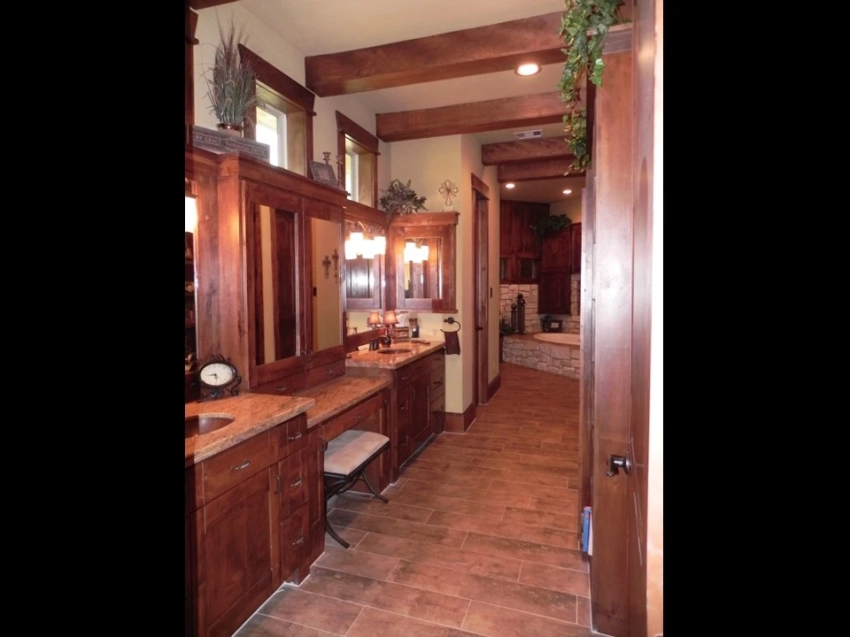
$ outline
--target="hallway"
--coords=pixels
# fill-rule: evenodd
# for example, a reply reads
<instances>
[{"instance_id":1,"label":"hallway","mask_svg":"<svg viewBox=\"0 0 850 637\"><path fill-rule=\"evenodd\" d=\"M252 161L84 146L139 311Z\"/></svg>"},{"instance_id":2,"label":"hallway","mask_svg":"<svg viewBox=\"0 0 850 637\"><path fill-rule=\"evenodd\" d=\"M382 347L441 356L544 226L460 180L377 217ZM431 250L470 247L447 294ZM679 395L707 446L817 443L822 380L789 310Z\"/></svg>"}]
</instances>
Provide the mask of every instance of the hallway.
<instances>
[{"instance_id":1,"label":"hallway","mask_svg":"<svg viewBox=\"0 0 850 637\"><path fill-rule=\"evenodd\" d=\"M501 387L489 405L477 407L477 419L465 434L442 433L405 467L397 483L383 491L390 504L359 494L343 494L328 513L331 524L352 546L346 551L326 534L326 549L301 587L283 586L237 631L236 637L472 637L585 637L591 635L588 566L578 548L577 502L578 470L579 381L502 362Z\"/></svg>"}]
</instances>

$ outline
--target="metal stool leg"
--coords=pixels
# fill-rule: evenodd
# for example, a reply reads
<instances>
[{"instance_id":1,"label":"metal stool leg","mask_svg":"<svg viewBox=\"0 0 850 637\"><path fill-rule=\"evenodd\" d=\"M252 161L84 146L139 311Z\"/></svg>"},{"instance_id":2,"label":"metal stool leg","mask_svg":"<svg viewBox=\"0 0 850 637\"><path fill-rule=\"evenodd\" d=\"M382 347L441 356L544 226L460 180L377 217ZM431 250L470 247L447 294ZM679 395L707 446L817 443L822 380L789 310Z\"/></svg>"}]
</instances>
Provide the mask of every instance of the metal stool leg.
<instances>
[{"instance_id":1,"label":"metal stool leg","mask_svg":"<svg viewBox=\"0 0 850 637\"><path fill-rule=\"evenodd\" d=\"M385 503L388 503L388 499L376 491L376 490L371 483L365 471L361 475L361 476L366 484L368 489L379 499Z\"/></svg>"}]
</instances>

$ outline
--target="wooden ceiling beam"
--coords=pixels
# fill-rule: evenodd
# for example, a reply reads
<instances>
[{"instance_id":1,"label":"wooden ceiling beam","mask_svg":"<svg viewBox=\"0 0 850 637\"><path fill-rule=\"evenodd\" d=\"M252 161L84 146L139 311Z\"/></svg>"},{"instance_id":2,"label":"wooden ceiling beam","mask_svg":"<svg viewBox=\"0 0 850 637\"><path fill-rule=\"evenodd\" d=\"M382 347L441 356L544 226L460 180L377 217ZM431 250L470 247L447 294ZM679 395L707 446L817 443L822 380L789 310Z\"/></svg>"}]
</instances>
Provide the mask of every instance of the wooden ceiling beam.
<instances>
[{"instance_id":1,"label":"wooden ceiling beam","mask_svg":"<svg viewBox=\"0 0 850 637\"><path fill-rule=\"evenodd\" d=\"M487 144L481 145L481 157L483 165L492 165L523 161L560 158L572 155L564 137L553 138L533 139Z\"/></svg>"},{"instance_id":2,"label":"wooden ceiling beam","mask_svg":"<svg viewBox=\"0 0 850 637\"><path fill-rule=\"evenodd\" d=\"M574 157L571 155L564 158L501 164L497 168L497 179L498 183L525 181L566 177ZM579 177L585 175L583 171L569 174L570 177Z\"/></svg>"},{"instance_id":3,"label":"wooden ceiling beam","mask_svg":"<svg viewBox=\"0 0 850 637\"><path fill-rule=\"evenodd\" d=\"M533 17L365 48L330 54L305 57L306 87L322 97L354 93L510 70L516 68L520 63L534 61L541 65L564 63L563 40L560 33L563 11Z\"/></svg>"},{"instance_id":4,"label":"wooden ceiling beam","mask_svg":"<svg viewBox=\"0 0 850 637\"><path fill-rule=\"evenodd\" d=\"M426 109L376 114L376 136L385 142L389 142L459 134L463 134L557 123L562 121L567 108L559 91L554 92L505 98Z\"/></svg>"}]
</instances>

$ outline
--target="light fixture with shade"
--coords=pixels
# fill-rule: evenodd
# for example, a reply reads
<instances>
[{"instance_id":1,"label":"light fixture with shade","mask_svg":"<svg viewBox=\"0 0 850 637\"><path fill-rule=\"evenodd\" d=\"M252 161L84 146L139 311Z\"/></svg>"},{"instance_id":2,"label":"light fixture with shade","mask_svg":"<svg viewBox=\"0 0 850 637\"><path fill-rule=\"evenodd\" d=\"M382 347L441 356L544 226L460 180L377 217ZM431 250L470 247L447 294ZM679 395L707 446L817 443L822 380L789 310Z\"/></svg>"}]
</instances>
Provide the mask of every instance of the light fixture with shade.
<instances>
[{"instance_id":1,"label":"light fixture with shade","mask_svg":"<svg viewBox=\"0 0 850 637\"><path fill-rule=\"evenodd\" d=\"M376 311L371 311L367 319L367 325L373 329L382 324L382 320L380 314Z\"/></svg>"},{"instance_id":2,"label":"light fixture with shade","mask_svg":"<svg viewBox=\"0 0 850 637\"><path fill-rule=\"evenodd\" d=\"M524 63L518 66L515 71L517 75L524 76L530 76L535 75L541 71L540 66L535 63L531 62L529 63Z\"/></svg>"},{"instance_id":3,"label":"light fixture with shade","mask_svg":"<svg viewBox=\"0 0 850 637\"><path fill-rule=\"evenodd\" d=\"M184 226L185 232L195 233L197 225L197 201L192 182L185 178L185 219Z\"/></svg>"}]
</instances>

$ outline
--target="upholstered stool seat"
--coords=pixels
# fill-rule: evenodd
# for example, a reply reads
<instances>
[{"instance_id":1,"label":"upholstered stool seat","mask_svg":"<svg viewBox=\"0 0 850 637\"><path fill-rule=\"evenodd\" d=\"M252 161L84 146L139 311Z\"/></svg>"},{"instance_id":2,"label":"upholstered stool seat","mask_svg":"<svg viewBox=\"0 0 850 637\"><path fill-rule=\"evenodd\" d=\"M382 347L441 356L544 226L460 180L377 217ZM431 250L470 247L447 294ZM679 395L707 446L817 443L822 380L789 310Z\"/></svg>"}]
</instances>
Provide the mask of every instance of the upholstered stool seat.
<instances>
[{"instance_id":1,"label":"upholstered stool seat","mask_svg":"<svg viewBox=\"0 0 850 637\"><path fill-rule=\"evenodd\" d=\"M325 518L325 529L343 547L348 548L349 544L340 537L330 525L327 515L327 503L334 496L349 490L358 480L362 479L370 491L383 502L389 502L386 498L377 492L365 473L366 469L374 459L389 447L390 439L386 436L373 432L349 429L329 442L324 452Z\"/></svg>"}]
</instances>

